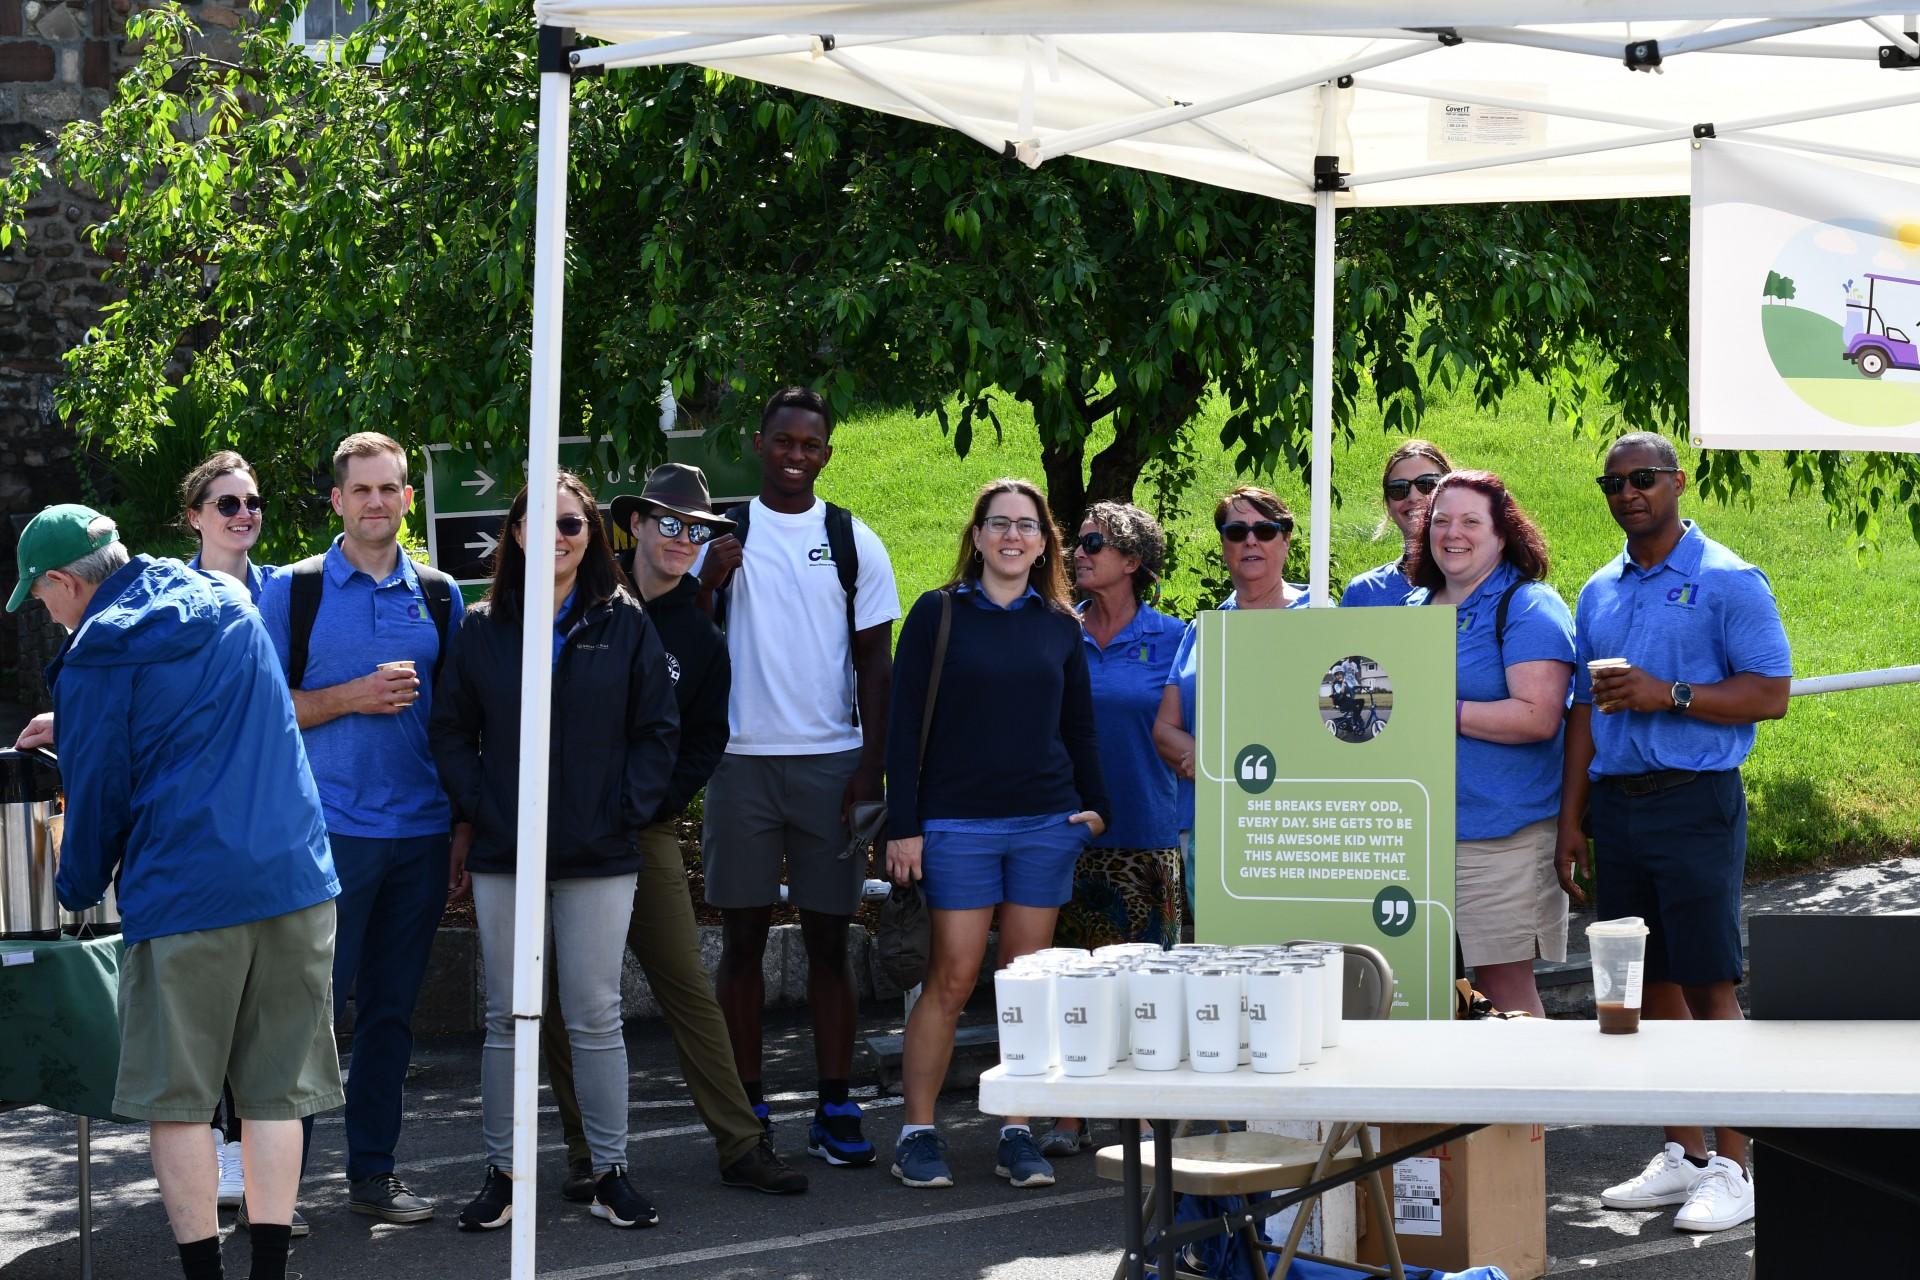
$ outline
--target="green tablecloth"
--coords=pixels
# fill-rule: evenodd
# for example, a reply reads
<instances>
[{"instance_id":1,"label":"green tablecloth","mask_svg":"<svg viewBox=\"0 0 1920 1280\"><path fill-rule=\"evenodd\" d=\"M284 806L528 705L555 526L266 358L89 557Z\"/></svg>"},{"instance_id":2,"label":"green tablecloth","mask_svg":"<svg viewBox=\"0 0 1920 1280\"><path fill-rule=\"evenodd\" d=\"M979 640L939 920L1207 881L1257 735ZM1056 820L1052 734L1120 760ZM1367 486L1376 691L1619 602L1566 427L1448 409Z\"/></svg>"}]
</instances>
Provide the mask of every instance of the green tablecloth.
<instances>
[{"instance_id":1,"label":"green tablecloth","mask_svg":"<svg viewBox=\"0 0 1920 1280\"><path fill-rule=\"evenodd\" d=\"M16 1103L39 1103L67 1112L110 1120L120 1045L117 998L122 949L118 936L90 940L0 941L0 1100Z\"/></svg>"}]
</instances>

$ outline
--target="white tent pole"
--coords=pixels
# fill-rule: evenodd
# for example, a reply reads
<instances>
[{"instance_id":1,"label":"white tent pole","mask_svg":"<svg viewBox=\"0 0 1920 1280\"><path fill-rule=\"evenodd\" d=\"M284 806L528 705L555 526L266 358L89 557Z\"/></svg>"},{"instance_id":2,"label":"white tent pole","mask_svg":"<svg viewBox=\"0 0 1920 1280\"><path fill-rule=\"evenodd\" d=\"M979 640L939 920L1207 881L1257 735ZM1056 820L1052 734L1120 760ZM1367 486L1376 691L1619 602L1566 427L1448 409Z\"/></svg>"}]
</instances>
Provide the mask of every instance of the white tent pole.
<instances>
[{"instance_id":1,"label":"white tent pole","mask_svg":"<svg viewBox=\"0 0 1920 1280\"><path fill-rule=\"evenodd\" d=\"M649 60L758 40L764 37L716 37L709 35L681 35L597 46L568 52L570 65L577 68L599 65L604 66L632 60ZM801 48L807 47L806 39L799 37L783 37Z\"/></svg>"},{"instance_id":2,"label":"white tent pole","mask_svg":"<svg viewBox=\"0 0 1920 1280\"><path fill-rule=\"evenodd\" d=\"M1344 63L1190 105L1143 113L1115 122L1061 133L1021 147L1021 158L1034 167L1046 159L1097 147L1288 93L1319 83L1433 51L1441 46L1433 39L1413 39L1403 46L1370 54Z\"/></svg>"},{"instance_id":3,"label":"white tent pole","mask_svg":"<svg viewBox=\"0 0 1920 1280\"><path fill-rule=\"evenodd\" d=\"M1189 123L1211 136L1232 146L1311 189L1312 179L1310 175L1288 165L1257 145L1235 136L1211 119L1201 118ZM1096 74L1148 102L1164 103L1166 95L1154 91L1137 81L1095 61L1082 52L1061 42L1056 42L1056 51Z\"/></svg>"},{"instance_id":4,"label":"white tent pole","mask_svg":"<svg viewBox=\"0 0 1920 1280\"><path fill-rule=\"evenodd\" d=\"M1730 56L1767 56L1806 59L1878 61L1878 47L1871 45L1844 46L1815 44L1807 42L1771 41L1771 42L1731 46L1701 51L1708 54Z\"/></svg>"},{"instance_id":5,"label":"white tent pole","mask_svg":"<svg viewBox=\"0 0 1920 1280\"><path fill-rule=\"evenodd\" d=\"M664 64L705 64L720 61L813 52L821 48L820 36L760 36L747 38L717 40L712 37L687 37L670 40L634 42L575 51L571 56L573 67L582 68L598 65L610 69L631 69ZM890 36L836 38L836 47L868 46L903 42L911 38Z\"/></svg>"},{"instance_id":6,"label":"white tent pole","mask_svg":"<svg viewBox=\"0 0 1920 1280\"><path fill-rule=\"evenodd\" d=\"M1920 56L1920 42L1891 26L1879 18L1868 18L1864 20L1868 26L1910 57Z\"/></svg>"},{"instance_id":7,"label":"white tent pole","mask_svg":"<svg viewBox=\"0 0 1920 1280\"><path fill-rule=\"evenodd\" d=\"M1596 56L1619 62L1630 39L1569 34L1525 28L1473 27L1455 27L1456 34L1471 42L1515 45ZM1663 57L1748 43L1778 35L1825 27L1853 19L1848 18L1792 19L1756 22L1658 41Z\"/></svg>"},{"instance_id":8,"label":"white tent pole","mask_svg":"<svg viewBox=\"0 0 1920 1280\"><path fill-rule=\"evenodd\" d=\"M945 107L920 92L877 72L837 50L829 50L823 55L856 77L885 92L892 94L941 123L976 140L993 151L1007 153L1013 141L988 130Z\"/></svg>"},{"instance_id":9,"label":"white tent pole","mask_svg":"<svg viewBox=\"0 0 1920 1280\"><path fill-rule=\"evenodd\" d=\"M535 1265L539 1036L543 1000L552 654L555 531L571 77L565 56L571 33L544 25L539 30L540 101L538 133L527 505L524 530L526 577L523 601L513 983L514 1061L512 1280L534 1280Z\"/></svg>"},{"instance_id":10,"label":"white tent pole","mask_svg":"<svg viewBox=\"0 0 1920 1280\"><path fill-rule=\"evenodd\" d=\"M1313 331L1311 381L1311 458L1310 462L1309 607L1332 606L1330 593L1332 380L1334 340L1335 190L1316 190L1314 197ZM1337 88L1329 81L1320 90L1321 111L1318 155L1336 155Z\"/></svg>"}]
</instances>

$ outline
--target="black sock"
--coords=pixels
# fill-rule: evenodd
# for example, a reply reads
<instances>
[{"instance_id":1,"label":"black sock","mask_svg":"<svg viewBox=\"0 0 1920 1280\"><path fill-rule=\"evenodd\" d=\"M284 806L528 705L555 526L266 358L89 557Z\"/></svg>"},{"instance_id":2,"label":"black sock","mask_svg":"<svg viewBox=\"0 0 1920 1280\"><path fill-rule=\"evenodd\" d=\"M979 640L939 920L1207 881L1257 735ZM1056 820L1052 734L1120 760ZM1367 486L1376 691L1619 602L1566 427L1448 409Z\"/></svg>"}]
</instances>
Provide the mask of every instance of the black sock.
<instances>
[{"instance_id":1,"label":"black sock","mask_svg":"<svg viewBox=\"0 0 1920 1280\"><path fill-rule=\"evenodd\" d=\"M1684 1158L1688 1163L1697 1168L1705 1168L1708 1163L1708 1157L1697 1157L1690 1155L1685 1155Z\"/></svg>"},{"instance_id":2,"label":"black sock","mask_svg":"<svg viewBox=\"0 0 1920 1280\"><path fill-rule=\"evenodd\" d=\"M844 1104L848 1101L849 1079L829 1079L823 1078L818 1081L818 1097L820 1105Z\"/></svg>"},{"instance_id":3,"label":"black sock","mask_svg":"<svg viewBox=\"0 0 1920 1280\"><path fill-rule=\"evenodd\" d=\"M186 1280L223 1280L222 1259L219 1236L217 1235L189 1243L176 1243Z\"/></svg>"},{"instance_id":4,"label":"black sock","mask_svg":"<svg viewBox=\"0 0 1920 1280\"><path fill-rule=\"evenodd\" d=\"M250 1229L252 1248L251 1280L285 1280L291 1235L291 1225L252 1223Z\"/></svg>"},{"instance_id":5,"label":"black sock","mask_svg":"<svg viewBox=\"0 0 1920 1280\"><path fill-rule=\"evenodd\" d=\"M752 1081L743 1081L743 1087L747 1095L750 1105L755 1107L764 1105L763 1081L758 1080Z\"/></svg>"}]
</instances>

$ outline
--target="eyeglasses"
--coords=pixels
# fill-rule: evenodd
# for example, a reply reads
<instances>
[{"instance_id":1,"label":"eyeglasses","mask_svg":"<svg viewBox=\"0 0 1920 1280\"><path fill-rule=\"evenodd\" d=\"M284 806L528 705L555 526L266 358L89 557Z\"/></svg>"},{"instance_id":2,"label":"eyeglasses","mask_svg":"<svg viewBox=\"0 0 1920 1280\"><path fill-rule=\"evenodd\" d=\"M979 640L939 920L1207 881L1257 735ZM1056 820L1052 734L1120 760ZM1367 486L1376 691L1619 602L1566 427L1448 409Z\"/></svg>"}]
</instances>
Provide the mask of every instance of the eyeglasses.
<instances>
[{"instance_id":1,"label":"eyeglasses","mask_svg":"<svg viewBox=\"0 0 1920 1280\"><path fill-rule=\"evenodd\" d=\"M1430 495L1444 477L1439 473L1427 473L1408 479L1387 480L1384 484L1385 495L1390 499L1398 501L1406 498L1411 490L1415 488L1423 495Z\"/></svg>"},{"instance_id":2,"label":"eyeglasses","mask_svg":"<svg viewBox=\"0 0 1920 1280\"><path fill-rule=\"evenodd\" d=\"M715 535L712 525L684 521L678 517L670 515L655 516L655 525L660 536L669 540L676 538L684 531L688 542L696 546L706 543Z\"/></svg>"},{"instance_id":3,"label":"eyeglasses","mask_svg":"<svg viewBox=\"0 0 1920 1280\"><path fill-rule=\"evenodd\" d=\"M981 527L996 536L1005 536L1010 529L1023 538L1037 537L1041 534L1042 528L1040 521L1031 517L1015 518L1003 516L987 516L981 522Z\"/></svg>"},{"instance_id":4,"label":"eyeglasses","mask_svg":"<svg viewBox=\"0 0 1920 1280\"><path fill-rule=\"evenodd\" d=\"M191 504L197 509L210 504L214 506L219 515L224 518L231 518L238 515L243 504L248 512L256 514L261 511L263 503L261 497L256 494L249 494L243 498L237 495L228 494L216 499L210 498Z\"/></svg>"},{"instance_id":5,"label":"eyeglasses","mask_svg":"<svg viewBox=\"0 0 1920 1280\"><path fill-rule=\"evenodd\" d=\"M1110 545L1105 535L1099 530L1093 530L1079 536L1075 541L1076 546L1090 556L1097 554L1106 547Z\"/></svg>"},{"instance_id":6,"label":"eyeglasses","mask_svg":"<svg viewBox=\"0 0 1920 1280\"><path fill-rule=\"evenodd\" d=\"M587 527L587 521L583 516L571 514L557 516L555 522L556 529L559 534L566 537L578 537ZM525 517L515 523L524 530Z\"/></svg>"},{"instance_id":7,"label":"eyeglasses","mask_svg":"<svg viewBox=\"0 0 1920 1280\"><path fill-rule=\"evenodd\" d=\"M1291 534L1295 525L1290 518L1283 517L1275 520L1261 520L1250 524L1243 521L1230 521L1217 526L1218 533L1225 542L1239 543L1246 541L1250 533L1261 543L1270 543L1280 536Z\"/></svg>"},{"instance_id":8,"label":"eyeglasses","mask_svg":"<svg viewBox=\"0 0 1920 1280\"><path fill-rule=\"evenodd\" d=\"M1622 492L1629 481L1636 490L1644 491L1653 487L1657 476L1664 474L1677 474L1682 470L1677 467L1645 467L1632 470L1623 475L1604 475L1597 477L1596 482L1605 495L1613 496Z\"/></svg>"}]
</instances>

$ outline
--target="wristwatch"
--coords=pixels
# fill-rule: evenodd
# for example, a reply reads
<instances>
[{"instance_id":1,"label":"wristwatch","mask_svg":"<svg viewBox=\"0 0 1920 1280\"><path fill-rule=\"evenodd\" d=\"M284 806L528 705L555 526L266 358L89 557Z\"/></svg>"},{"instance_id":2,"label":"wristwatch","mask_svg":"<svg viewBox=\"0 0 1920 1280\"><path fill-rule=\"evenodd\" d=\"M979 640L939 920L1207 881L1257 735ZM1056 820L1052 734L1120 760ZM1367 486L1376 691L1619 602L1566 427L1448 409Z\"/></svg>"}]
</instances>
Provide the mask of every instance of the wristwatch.
<instances>
[{"instance_id":1,"label":"wristwatch","mask_svg":"<svg viewBox=\"0 0 1920 1280\"><path fill-rule=\"evenodd\" d=\"M1683 714L1690 708L1694 692L1691 684L1681 681L1676 681L1671 688L1670 694L1672 704L1669 710L1676 714Z\"/></svg>"}]
</instances>

